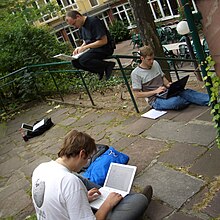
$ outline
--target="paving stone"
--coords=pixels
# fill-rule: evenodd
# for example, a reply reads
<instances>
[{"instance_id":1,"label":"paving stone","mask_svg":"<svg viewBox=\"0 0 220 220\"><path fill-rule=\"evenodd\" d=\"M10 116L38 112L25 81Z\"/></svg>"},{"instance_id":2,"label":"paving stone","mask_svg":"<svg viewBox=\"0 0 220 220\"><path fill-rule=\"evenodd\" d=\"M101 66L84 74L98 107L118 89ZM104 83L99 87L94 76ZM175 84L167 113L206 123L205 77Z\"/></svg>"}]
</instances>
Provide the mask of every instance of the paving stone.
<instances>
[{"instance_id":1,"label":"paving stone","mask_svg":"<svg viewBox=\"0 0 220 220\"><path fill-rule=\"evenodd\" d=\"M201 203L206 197L206 193L210 192L209 191L208 187L206 185L206 187L202 189L196 194L187 201L187 203L185 203L183 209L186 210L184 209L189 210L193 210L196 205Z\"/></svg>"},{"instance_id":2,"label":"paving stone","mask_svg":"<svg viewBox=\"0 0 220 220\"><path fill-rule=\"evenodd\" d=\"M77 119L72 117L70 117L66 118L66 119L59 122L57 123L60 125L65 126L69 126L73 124L74 124Z\"/></svg>"},{"instance_id":3,"label":"paving stone","mask_svg":"<svg viewBox=\"0 0 220 220\"><path fill-rule=\"evenodd\" d=\"M0 176L9 176L13 171L18 169L23 166L23 161L17 156L15 156L9 159L9 160L4 162L0 164L1 169L0 170Z\"/></svg>"},{"instance_id":4,"label":"paving stone","mask_svg":"<svg viewBox=\"0 0 220 220\"><path fill-rule=\"evenodd\" d=\"M152 220L160 220L164 218L170 214L174 209L164 204L160 204L162 203L156 200L152 200L145 214L148 217Z\"/></svg>"},{"instance_id":5,"label":"paving stone","mask_svg":"<svg viewBox=\"0 0 220 220\"><path fill-rule=\"evenodd\" d=\"M118 129L112 129L112 131L108 131L107 134L107 136L110 142L110 145L114 147L119 150L123 150L121 148L117 148L117 146L115 144L116 142L120 140L120 139L124 137L125 136L116 130Z\"/></svg>"},{"instance_id":6,"label":"paving stone","mask_svg":"<svg viewBox=\"0 0 220 220\"><path fill-rule=\"evenodd\" d=\"M123 152L129 156L130 157L129 164L133 164L137 166L137 173L138 173L151 164L152 160L154 160L162 149L166 146L167 143L165 142L154 140L149 140L145 138L139 138L139 139L131 144L132 145L127 146Z\"/></svg>"},{"instance_id":7,"label":"paving stone","mask_svg":"<svg viewBox=\"0 0 220 220\"><path fill-rule=\"evenodd\" d=\"M127 117L129 118L123 118L125 117L122 118L123 120L121 124L121 125L126 127L128 124L130 127L130 123L131 124L138 120L140 117L136 115L132 115L132 116Z\"/></svg>"},{"instance_id":8,"label":"paving stone","mask_svg":"<svg viewBox=\"0 0 220 220\"><path fill-rule=\"evenodd\" d=\"M41 138L45 140L49 140L50 141L55 139L64 137L67 133L67 129L65 127L55 126L51 128L43 134L39 136Z\"/></svg>"},{"instance_id":9,"label":"paving stone","mask_svg":"<svg viewBox=\"0 0 220 220\"><path fill-rule=\"evenodd\" d=\"M50 114L49 113L48 117L51 117L52 121L60 122L59 121L61 120L59 120L61 117L64 118L68 116L68 108L66 108L62 107L57 109L51 108L51 110L52 110Z\"/></svg>"},{"instance_id":10,"label":"paving stone","mask_svg":"<svg viewBox=\"0 0 220 220\"><path fill-rule=\"evenodd\" d=\"M2 144L0 148L0 155L2 156L9 153L13 148L14 147L13 144L5 143L4 145Z\"/></svg>"},{"instance_id":11,"label":"paving stone","mask_svg":"<svg viewBox=\"0 0 220 220\"><path fill-rule=\"evenodd\" d=\"M167 110L167 113L165 115L164 114L162 118L159 119L163 119L172 120L180 114L183 113L181 112L185 110L178 111L172 110Z\"/></svg>"},{"instance_id":12,"label":"paving stone","mask_svg":"<svg viewBox=\"0 0 220 220\"><path fill-rule=\"evenodd\" d=\"M16 174L11 177L7 183L7 185L0 190L0 196L1 198L0 203L0 207L2 207L2 205L10 196L14 194L18 191L22 189L25 190L25 191L30 189L30 183L23 174L23 177L18 176L17 172Z\"/></svg>"},{"instance_id":13,"label":"paving stone","mask_svg":"<svg viewBox=\"0 0 220 220\"><path fill-rule=\"evenodd\" d=\"M31 203L32 203L30 196L28 196L26 192L22 189L9 196L1 205L0 204L1 208L0 217L3 217L12 216L16 214L21 211ZM17 202L15 201L19 201L18 200L23 202Z\"/></svg>"},{"instance_id":14,"label":"paving stone","mask_svg":"<svg viewBox=\"0 0 220 220\"><path fill-rule=\"evenodd\" d=\"M105 124L98 124L95 126L93 126L87 129L87 133L91 136L93 137L93 135L105 132L105 131L109 125Z\"/></svg>"},{"instance_id":15,"label":"paving stone","mask_svg":"<svg viewBox=\"0 0 220 220\"><path fill-rule=\"evenodd\" d=\"M166 219L171 220L202 220L202 219L195 216L191 216L187 214L179 212L173 214Z\"/></svg>"},{"instance_id":16,"label":"paving stone","mask_svg":"<svg viewBox=\"0 0 220 220\"><path fill-rule=\"evenodd\" d=\"M161 154L158 160L159 161L167 163L180 167L185 167L193 164L195 160L207 150L207 148L199 146L194 145L192 144L188 144L176 142L177 143L174 143L170 149Z\"/></svg>"},{"instance_id":17,"label":"paving stone","mask_svg":"<svg viewBox=\"0 0 220 220\"><path fill-rule=\"evenodd\" d=\"M143 135L164 140L173 140L186 143L194 143L207 146L215 140L216 134L216 129L211 125L207 125L203 123L199 124L195 123L190 123L178 122L163 120L159 120L158 122L154 124L147 130L143 133Z\"/></svg>"},{"instance_id":18,"label":"paving stone","mask_svg":"<svg viewBox=\"0 0 220 220\"><path fill-rule=\"evenodd\" d=\"M77 127L75 128L85 126L93 122L93 120L97 117L99 116L94 113L90 113L86 115L84 115L77 120L74 124L74 127Z\"/></svg>"},{"instance_id":19,"label":"paving stone","mask_svg":"<svg viewBox=\"0 0 220 220\"><path fill-rule=\"evenodd\" d=\"M170 206L175 208L179 208L190 198L199 191L201 187L205 184L202 180L196 178L174 170L163 166L159 163L154 165L148 169L140 176L135 179L134 184L143 188L144 186L148 185L152 185L154 192L154 196L170 205Z\"/></svg>"},{"instance_id":20,"label":"paving stone","mask_svg":"<svg viewBox=\"0 0 220 220\"><path fill-rule=\"evenodd\" d=\"M116 119L120 117L121 116L117 114L119 113L113 112L105 112L97 118L96 123L99 124L107 124Z\"/></svg>"},{"instance_id":21,"label":"paving stone","mask_svg":"<svg viewBox=\"0 0 220 220\"><path fill-rule=\"evenodd\" d=\"M214 146L205 153L202 157L198 159L195 163L189 170L190 172L202 175L207 177L212 178L215 176L219 176L220 174L220 159L219 161L220 155L220 148L219 150L215 144Z\"/></svg>"},{"instance_id":22,"label":"paving stone","mask_svg":"<svg viewBox=\"0 0 220 220\"><path fill-rule=\"evenodd\" d=\"M57 140L57 142L52 144L47 148L43 150L43 153L47 155L49 157L51 157L52 154L55 159L57 156L57 154L61 148L63 143L63 140L59 140L61 139Z\"/></svg>"},{"instance_id":23,"label":"paving stone","mask_svg":"<svg viewBox=\"0 0 220 220\"><path fill-rule=\"evenodd\" d=\"M138 137L122 137L121 139L114 143L114 145L118 150L122 150L128 148L129 148L129 147L132 143L136 143L137 140L138 142Z\"/></svg>"},{"instance_id":24,"label":"paving stone","mask_svg":"<svg viewBox=\"0 0 220 220\"><path fill-rule=\"evenodd\" d=\"M123 132L126 133L134 135L142 134L141 133L146 130L150 127L155 123L155 121L150 119L145 118L141 118L139 119L133 123L132 123L128 126L124 127Z\"/></svg>"},{"instance_id":25,"label":"paving stone","mask_svg":"<svg viewBox=\"0 0 220 220\"><path fill-rule=\"evenodd\" d=\"M208 109L203 113L197 117L198 120L211 122L213 118L213 115L211 113L211 108Z\"/></svg>"},{"instance_id":26,"label":"paving stone","mask_svg":"<svg viewBox=\"0 0 220 220\"><path fill-rule=\"evenodd\" d=\"M40 164L44 162L47 162L51 160L52 159L46 156L40 156L42 157L37 156L39 157L34 161L30 163L25 165L25 166L20 169L22 173L23 172L26 176L31 176L33 172L34 169Z\"/></svg>"},{"instance_id":27,"label":"paving stone","mask_svg":"<svg viewBox=\"0 0 220 220\"><path fill-rule=\"evenodd\" d=\"M219 206L220 202L220 189L215 195L213 199L204 210L206 214L207 213L210 217L211 216L214 218L220 217L220 204Z\"/></svg>"},{"instance_id":28,"label":"paving stone","mask_svg":"<svg viewBox=\"0 0 220 220\"><path fill-rule=\"evenodd\" d=\"M211 109L209 107L205 106L200 106L191 104L191 105L186 108L186 109L179 111L181 113L179 114L174 118L173 117L173 121L181 121L188 122L196 118L203 113L207 111L207 109Z\"/></svg>"}]
</instances>

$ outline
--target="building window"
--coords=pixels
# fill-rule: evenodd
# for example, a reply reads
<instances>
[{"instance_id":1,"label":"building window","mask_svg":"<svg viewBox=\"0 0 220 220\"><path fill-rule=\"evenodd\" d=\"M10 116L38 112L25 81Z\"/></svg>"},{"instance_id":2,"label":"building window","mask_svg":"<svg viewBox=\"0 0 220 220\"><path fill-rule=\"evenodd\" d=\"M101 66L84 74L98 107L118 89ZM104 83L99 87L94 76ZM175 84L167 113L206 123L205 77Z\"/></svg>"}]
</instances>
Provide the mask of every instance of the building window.
<instances>
[{"instance_id":1,"label":"building window","mask_svg":"<svg viewBox=\"0 0 220 220\"><path fill-rule=\"evenodd\" d=\"M55 33L56 36L58 41L63 42L65 42L65 38L64 40L62 33L59 31Z\"/></svg>"},{"instance_id":2,"label":"building window","mask_svg":"<svg viewBox=\"0 0 220 220\"><path fill-rule=\"evenodd\" d=\"M94 7L98 5L98 1L96 0L89 0L89 1L91 5L91 7Z\"/></svg>"},{"instance_id":3,"label":"building window","mask_svg":"<svg viewBox=\"0 0 220 220\"><path fill-rule=\"evenodd\" d=\"M129 4L130 3L125 3L125 4L117 6L113 8L112 9L113 14L114 18L118 20L122 20L127 26L132 25L134 21L134 19L131 8Z\"/></svg>"},{"instance_id":4,"label":"building window","mask_svg":"<svg viewBox=\"0 0 220 220\"><path fill-rule=\"evenodd\" d=\"M79 30L72 27L67 27L69 28L65 28L65 30L69 39L69 40L74 48L80 46L82 43L80 39L80 37Z\"/></svg>"},{"instance_id":5,"label":"building window","mask_svg":"<svg viewBox=\"0 0 220 220\"><path fill-rule=\"evenodd\" d=\"M176 17L180 15L178 15L178 11L179 5L178 0L148 0L148 4L149 4L152 11L152 13L154 17L155 21L158 21L170 19ZM196 6L194 0L191 1L192 9L192 11L197 11Z\"/></svg>"},{"instance_id":6,"label":"building window","mask_svg":"<svg viewBox=\"0 0 220 220\"><path fill-rule=\"evenodd\" d=\"M78 7L75 1L76 0L57 0L58 5L61 7L61 11L65 13L66 11L71 10L78 9Z\"/></svg>"},{"instance_id":7,"label":"building window","mask_svg":"<svg viewBox=\"0 0 220 220\"><path fill-rule=\"evenodd\" d=\"M108 29L109 29L109 27L112 23L110 19L107 11L103 12L102 14L98 15L99 18L104 21L105 24Z\"/></svg>"}]
</instances>

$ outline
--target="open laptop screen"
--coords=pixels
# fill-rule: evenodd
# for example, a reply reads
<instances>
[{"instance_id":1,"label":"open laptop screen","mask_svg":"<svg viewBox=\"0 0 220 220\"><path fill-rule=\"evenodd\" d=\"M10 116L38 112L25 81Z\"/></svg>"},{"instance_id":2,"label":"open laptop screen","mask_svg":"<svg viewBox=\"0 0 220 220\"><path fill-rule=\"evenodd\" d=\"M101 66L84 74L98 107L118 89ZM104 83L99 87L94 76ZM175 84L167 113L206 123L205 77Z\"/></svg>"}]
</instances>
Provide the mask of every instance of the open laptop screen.
<instances>
[{"instance_id":1,"label":"open laptop screen","mask_svg":"<svg viewBox=\"0 0 220 220\"><path fill-rule=\"evenodd\" d=\"M120 164L116 164L112 163L107 177L106 178L106 182L105 180L104 186L112 188L119 190L126 191L126 192L129 191L135 174L136 168L135 166L128 166L130 165L124 166L120 166Z\"/></svg>"}]
</instances>

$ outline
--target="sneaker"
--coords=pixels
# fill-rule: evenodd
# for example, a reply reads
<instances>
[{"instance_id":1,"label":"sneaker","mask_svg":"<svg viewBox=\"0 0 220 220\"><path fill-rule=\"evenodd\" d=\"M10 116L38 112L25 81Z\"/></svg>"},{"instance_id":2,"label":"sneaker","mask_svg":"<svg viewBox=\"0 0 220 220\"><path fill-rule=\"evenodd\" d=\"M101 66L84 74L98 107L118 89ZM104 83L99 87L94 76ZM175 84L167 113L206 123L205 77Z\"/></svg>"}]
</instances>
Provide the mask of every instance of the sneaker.
<instances>
[{"instance_id":1,"label":"sneaker","mask_svg":"<svg viewBox=\"0 0 220 220\"><path fill-rule=\"evenodd\" d=\"M110 62L112 61L108 62L109 63L105 69L106 79L107 80L109 80L111 76L113 68L114 68L115 64L115 62Z\"/></svg>"},{"instance_id":2,"label":"sneaker","mask_svg":"<svg viewBox=\"0 0 220 220\"><path fill-rule=\"evenodd\" d=\"M146 196L148 200L149 204L151 201L153 193L153 189L152 186L148 185L147 185L142 192L142 194Z\"/></svg>"}]
</instances>

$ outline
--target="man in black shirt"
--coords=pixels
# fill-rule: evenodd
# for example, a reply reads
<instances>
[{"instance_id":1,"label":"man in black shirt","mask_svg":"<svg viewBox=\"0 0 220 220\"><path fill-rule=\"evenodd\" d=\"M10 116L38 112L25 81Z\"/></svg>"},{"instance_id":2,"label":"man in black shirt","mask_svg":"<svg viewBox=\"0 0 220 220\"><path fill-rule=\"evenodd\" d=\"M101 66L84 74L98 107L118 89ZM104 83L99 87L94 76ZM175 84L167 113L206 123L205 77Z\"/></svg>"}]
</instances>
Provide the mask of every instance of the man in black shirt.
<instances>
[{"instance_id":1,"label":"man in black shirt","mask_svg":"<svg viewBox=\"0 0 220 220\"><path fill-rule=\"evenodd\" d=\"M99 81L103 78L105 72L106 77L107 81L111 76L112 71L116 63L109 61L104 61L108 56L112 55L114 51L114 47L111 40L110 34L106 27L102 21L96 17L90 17L81 15L78 11L69 11L66 15L66 22L70 25L74 26L75 28L79 28L81 36L83 40L82 45L76 48L73 52L74 55L82 52L88 49L89 50L77 59L72 61L73 66L76 68L81 69L95 73L99 73Z\"/></svg>"}]
</instances>

